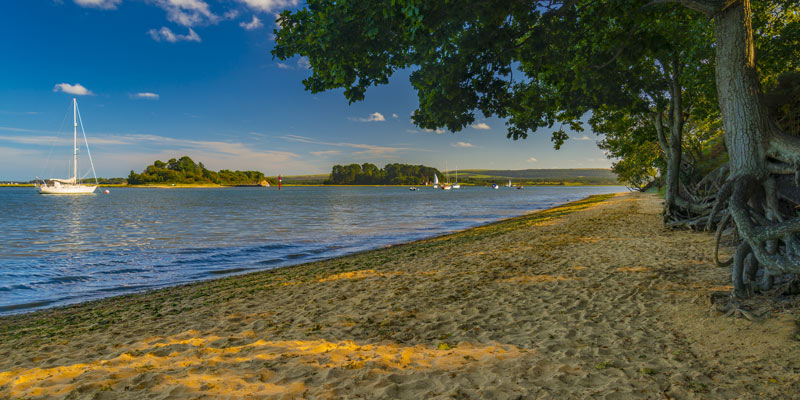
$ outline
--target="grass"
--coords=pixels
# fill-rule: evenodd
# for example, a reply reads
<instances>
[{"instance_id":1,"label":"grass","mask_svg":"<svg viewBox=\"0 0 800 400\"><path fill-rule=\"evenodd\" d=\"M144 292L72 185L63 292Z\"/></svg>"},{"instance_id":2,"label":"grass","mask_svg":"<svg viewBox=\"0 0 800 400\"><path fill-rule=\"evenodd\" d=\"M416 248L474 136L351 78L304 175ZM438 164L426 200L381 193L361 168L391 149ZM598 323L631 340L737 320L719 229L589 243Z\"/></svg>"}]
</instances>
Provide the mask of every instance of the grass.
<instances>
[{"instance_id":1,"label":"grass","mask_svg":"<svg viewBox=\"0 0 800 400\"><path fill-rule=\"evenodd\" d=\"M595 365L595 368L598 370L603 370L614 366L613 365L610 361L603 361Z\"/></svg>"}]
</instances>

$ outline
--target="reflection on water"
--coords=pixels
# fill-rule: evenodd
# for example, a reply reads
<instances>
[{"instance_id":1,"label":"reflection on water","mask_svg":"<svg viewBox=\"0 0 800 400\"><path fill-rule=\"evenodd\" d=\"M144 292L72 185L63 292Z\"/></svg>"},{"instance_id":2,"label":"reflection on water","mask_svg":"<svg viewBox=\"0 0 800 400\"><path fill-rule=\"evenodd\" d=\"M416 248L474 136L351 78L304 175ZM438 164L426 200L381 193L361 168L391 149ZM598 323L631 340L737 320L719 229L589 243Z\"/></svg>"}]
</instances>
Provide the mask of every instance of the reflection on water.
<instances>
[{"instance_id":1,"label":"reflection on water","mask_svg":"<svg viewBox=\"0 0 800 400\"><path fill-rule=\"evenodd\" d=\"M225 275L307 262L450 232L597 194L624 191L623 187L533 187L522 190L495 190L479 187L447 191L428 189L412 192L405 188L389 187L382 188L290 187L279 192L272 188L181 189L134 189L112 188L110 195L74 196L41 196L30 188L0 188L0 315L178 284Z\"/></svg>"}]
</instances>

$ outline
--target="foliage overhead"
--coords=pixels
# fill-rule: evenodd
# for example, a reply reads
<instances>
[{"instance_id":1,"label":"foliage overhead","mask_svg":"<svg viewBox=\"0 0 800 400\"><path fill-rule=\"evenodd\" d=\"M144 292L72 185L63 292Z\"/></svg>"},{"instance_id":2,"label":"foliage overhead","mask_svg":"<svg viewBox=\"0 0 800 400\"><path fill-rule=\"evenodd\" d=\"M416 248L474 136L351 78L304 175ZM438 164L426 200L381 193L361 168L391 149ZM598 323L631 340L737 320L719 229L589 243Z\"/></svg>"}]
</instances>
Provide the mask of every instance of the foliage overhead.
<instances>
[{"instance_id":1,"label":"foliage overhead","mask_svg":"<svg viewBox=\"0 0 800 400\"><path fill-rule=\"evenodd\" d=\"M313 74L304 81L305 89L316 92L343 87L345 97L352 102L364 99L367 87L387 83L391 75L399 69L413 68L410 79L419 96L419 107L411 118L420 127L433 129L443 127L455 132L474 122L477 110L484 115L507 118L508 137L521 138L541 127L555 128L553 139L557 147L568 137L562 126L581 131L580 117L599 104L613 105L644 109L658 98L642 101L642 94L648 92L656 96L664 91L664 83L657 70L658 65L697 34L709 38L708 24L675 5L644 7L641 1L618 1L615 7L597 3L581 2L580 7L562 7L552 2L478 1L432 2L405 0L377 3L361 1L336 2L311 0L307 7L292 13L286 10L279 18L281 29L276 31L276 46L272 54L282 60L299 54L309 57ZM689 50L708 55L711 44L708 40L704 45ZM640 23L647 16L648 24ZM708 75L710 68L701 68Z\"/></svg>"}]
</instances>

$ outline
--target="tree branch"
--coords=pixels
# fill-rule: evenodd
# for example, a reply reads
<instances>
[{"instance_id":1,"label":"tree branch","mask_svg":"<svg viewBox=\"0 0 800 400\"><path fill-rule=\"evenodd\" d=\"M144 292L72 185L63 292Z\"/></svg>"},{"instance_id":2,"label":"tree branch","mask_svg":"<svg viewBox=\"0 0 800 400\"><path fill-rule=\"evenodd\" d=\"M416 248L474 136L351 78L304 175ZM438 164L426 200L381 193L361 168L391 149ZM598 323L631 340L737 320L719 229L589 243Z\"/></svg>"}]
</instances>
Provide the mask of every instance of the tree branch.
<instances>
[{"instance_id":1,"label":"tree branch","mask_svg":"<svg viewBox=\"0 0 800 400\"><path fill-rule=\"evenodd\" d=\"M702 13L706 16L710 18L715 14L722 11L730 5L740 0L727 1L721 0L654 0L641 7L643 9L656 5L673 3L671 4L679 4L685 7Z\"/></svg>"}]
</instances>

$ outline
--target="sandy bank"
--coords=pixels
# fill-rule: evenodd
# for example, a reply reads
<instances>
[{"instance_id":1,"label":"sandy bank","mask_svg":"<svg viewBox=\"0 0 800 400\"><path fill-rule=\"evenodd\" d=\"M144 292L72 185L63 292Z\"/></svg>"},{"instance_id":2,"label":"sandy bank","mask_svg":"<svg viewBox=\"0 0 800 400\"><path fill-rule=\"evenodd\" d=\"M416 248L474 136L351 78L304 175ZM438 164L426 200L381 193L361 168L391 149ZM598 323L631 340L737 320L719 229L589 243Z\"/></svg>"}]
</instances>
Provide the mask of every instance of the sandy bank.
<instances>
[{"instance_id":1,"label":"sandy bank","mask_svg":"<svg viewBox=\"0 0 800 400\"><path fill-rule=\"evenodd\" d=\"M653 196L631 195L604 196L438 238L332 260L0 319L0 398L314 398L655 398L795 398L800 391L800 343L797 338L797 303L770 303L766 319L760 322L728 318L708 309L708 292L728 286L727 272L712 266L713 238L707 234L662 230L660 223L660 201Z\"/></svg>"}]
</instances>

